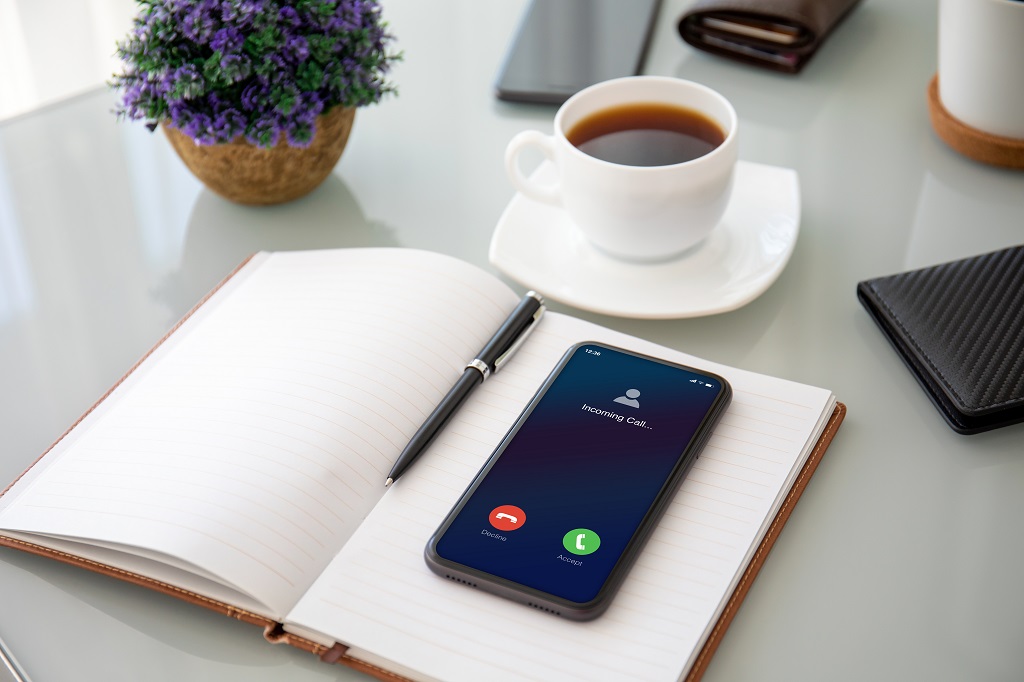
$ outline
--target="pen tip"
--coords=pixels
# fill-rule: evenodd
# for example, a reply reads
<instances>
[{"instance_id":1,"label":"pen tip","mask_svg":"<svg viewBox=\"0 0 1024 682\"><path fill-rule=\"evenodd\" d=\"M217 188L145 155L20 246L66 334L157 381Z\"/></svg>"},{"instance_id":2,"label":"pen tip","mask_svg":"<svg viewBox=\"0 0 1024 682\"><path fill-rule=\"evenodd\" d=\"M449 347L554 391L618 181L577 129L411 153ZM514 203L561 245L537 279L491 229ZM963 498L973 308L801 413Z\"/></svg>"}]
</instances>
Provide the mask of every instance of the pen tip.
<instances>
[{"instance_id":1,"label":"pen tip","mask_svg":"<svg viewBox=\"0 0 1024 682\"><path fill-rule=\"evenodd\" d=\"M390 487L394 481L393 478L389 477L386 481L385 483L385 487Z\"/></svg>"}]
</instances>

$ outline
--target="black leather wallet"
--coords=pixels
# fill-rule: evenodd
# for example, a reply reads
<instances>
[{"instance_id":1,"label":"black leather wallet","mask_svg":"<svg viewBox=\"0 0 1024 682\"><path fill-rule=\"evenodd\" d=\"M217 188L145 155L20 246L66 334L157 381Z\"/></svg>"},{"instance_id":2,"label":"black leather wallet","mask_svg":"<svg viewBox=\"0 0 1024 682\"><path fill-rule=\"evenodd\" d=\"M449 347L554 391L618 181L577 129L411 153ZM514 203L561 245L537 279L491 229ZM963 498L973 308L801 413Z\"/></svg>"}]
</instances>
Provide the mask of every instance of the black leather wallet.
<instances>
[{"instance_id":1,"label":"black leather wallet","mask_svg":"<svg viewBox=\"0 0 1024 682\"><path fill-rule=\"evenodd\" d=\"M959 433L973 434L1024 421L1024 245L970 258L861 282L857 286L858 297L953 429Z\"/></svg>"},{"instance_id":2,"label":"black leather wallet","mask_svg":"<svg viewBox=\"0 0 1024 682\"><path fill-rule=\"evenodd\" d=\"M681 18L678 25L679 34L688 43L702 50L771 69L791 73L799 72L818 49L825 38L860 0L699 0Z\"/></svg>"}]
</instances>

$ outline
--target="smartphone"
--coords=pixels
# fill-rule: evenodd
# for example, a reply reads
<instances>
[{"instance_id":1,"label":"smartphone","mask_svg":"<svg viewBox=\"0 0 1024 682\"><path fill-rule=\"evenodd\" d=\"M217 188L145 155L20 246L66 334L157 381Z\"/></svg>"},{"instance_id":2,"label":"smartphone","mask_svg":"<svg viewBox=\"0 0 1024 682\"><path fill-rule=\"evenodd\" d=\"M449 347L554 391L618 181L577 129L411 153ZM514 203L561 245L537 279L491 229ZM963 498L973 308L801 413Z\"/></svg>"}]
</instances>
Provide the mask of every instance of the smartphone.
<instances>
[{"instance_id":1,"label":"smartphone","mask_svg":"<svg viewBox=\"0 0 1024 682\"><path fill-rule=\"evenodd\" d=\"M558 104L585 87L604 80L638 74L641 69L652 29L661 0L533 0L526 10L500 70L495 89L498 99L513 101Z\"/></svg>"},{"instance_id":2,"label":"smartphone","mask_svg":"<svg viewBox=\"0 0 1024 682\"><path fill-rule=\"evenodd\" d=\"M721 376L594 342L585 342L569 349L427 544L425 562L438 575L573 620L587 620L602 614L731 399L731 387Z\"/></svg>"}]
</instances>

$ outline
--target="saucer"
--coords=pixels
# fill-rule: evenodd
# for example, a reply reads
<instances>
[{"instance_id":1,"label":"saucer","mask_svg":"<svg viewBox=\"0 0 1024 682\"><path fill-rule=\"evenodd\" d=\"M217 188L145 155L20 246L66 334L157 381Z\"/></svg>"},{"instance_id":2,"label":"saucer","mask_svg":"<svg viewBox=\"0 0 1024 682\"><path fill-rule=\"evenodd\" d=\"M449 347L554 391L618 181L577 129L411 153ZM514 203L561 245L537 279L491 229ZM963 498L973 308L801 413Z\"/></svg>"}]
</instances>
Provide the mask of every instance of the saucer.
<instances>
[{"instance_id":1,"label":"saucer","mask_svg":"<svg viewBox=\"0 0 1024 682\"><path fill-rule=\"evenodd\" d=\"M795 170L742 161L736 165L732 197L721 222L706 239L672 260L654 263L627 262L608 255L588 243L562 208L536 202L517 193L499 219L489 249L489 261L504 274L549 298L585 310L616 316L643 319L669 319L702 316L735 310L757 298L778 278L792 254L798 236L800 217L799 179ZM531 176L541 183L554 180L554 167L545 160Z\"/></svg>"}]
</instances>

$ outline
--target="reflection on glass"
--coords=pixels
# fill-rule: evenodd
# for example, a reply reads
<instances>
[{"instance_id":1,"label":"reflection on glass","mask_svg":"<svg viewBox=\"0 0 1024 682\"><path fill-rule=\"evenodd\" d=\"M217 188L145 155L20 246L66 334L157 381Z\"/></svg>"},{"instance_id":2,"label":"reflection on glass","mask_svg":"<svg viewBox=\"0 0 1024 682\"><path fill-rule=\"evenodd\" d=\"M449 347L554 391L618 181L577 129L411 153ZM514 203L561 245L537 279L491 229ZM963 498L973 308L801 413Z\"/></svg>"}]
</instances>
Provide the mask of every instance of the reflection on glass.
<instances>
[{"instance_id":1,"label":"reflection on glass","mask_svg":"<svg viewBox=\"0 0 1024 682\"><path fill-rule=\"evenodd\" d=\"M14 197L3 155L0 152L0 323L6 322L17 314L31 308L34 296L29 269L29 261L21 237L16 214Z\"/></svg>"}]
</instances>

